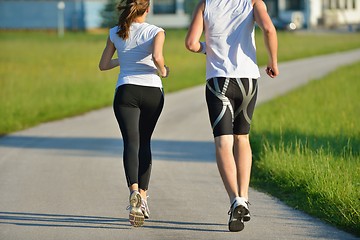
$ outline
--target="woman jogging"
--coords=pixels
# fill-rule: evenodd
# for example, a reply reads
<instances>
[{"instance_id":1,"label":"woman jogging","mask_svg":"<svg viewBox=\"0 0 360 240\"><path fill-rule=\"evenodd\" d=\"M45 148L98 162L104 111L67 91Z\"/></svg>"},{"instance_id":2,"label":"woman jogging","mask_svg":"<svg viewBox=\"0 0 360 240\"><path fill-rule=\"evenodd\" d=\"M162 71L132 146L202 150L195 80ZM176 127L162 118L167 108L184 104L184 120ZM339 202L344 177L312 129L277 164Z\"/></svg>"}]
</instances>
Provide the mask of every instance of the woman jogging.
<instances>
[{"instance_id":1,"label":"woman jogging","mask_svg":"<svg viewBox=\"0 0 360 240\"><path fill-rule=\"evenodd\" d=\"M277 65L277 38L276 31L267 12L264 2L260 0L239 0L235 1L221 0L201 0L196 9L186 38L185 45L189 51L206 54L206 98L210 120L213 130L218 168L230 200L229 220L228 225L230 231L235 232L243 230L245 221L250 221L248 196L252 159L252 154L249 139L250 125L257 97L257 79L261 76L256 62L256 55L254 35L254 24L257 23L264 33L264 40L268 53L268 61L266 72L271 78L276 77L279 73ZM205 32L205 42L199 42L203 31Z\"/></svg>"},{"instance_id":2,"label":"woman jogging","mask_svg":"<svg viewBox=\"0 0 360 240\"><path fill-rule=\"evenodd\" d=\"M152 163L152 158L150 142L152 134L163 107L164 101L161 77L168 77L169 69L164 65L163 48L165 37L164 29L154 26L144 22L149 10L149 0L123 0L118 7L120 14L118 25L110 29L109 36L99 64L100 71L107 70L115 67L120 66L120 72L117 82L113 105L115 115L119 125L124 143L123 162L127 183L130 191L129 204L129 220L132 225L136 227L142 226L144 222L144 218L148 218L150 213L147 202L147 195ZM119 59L112 59L116 50Z\"/></svg>"}]
</instances>

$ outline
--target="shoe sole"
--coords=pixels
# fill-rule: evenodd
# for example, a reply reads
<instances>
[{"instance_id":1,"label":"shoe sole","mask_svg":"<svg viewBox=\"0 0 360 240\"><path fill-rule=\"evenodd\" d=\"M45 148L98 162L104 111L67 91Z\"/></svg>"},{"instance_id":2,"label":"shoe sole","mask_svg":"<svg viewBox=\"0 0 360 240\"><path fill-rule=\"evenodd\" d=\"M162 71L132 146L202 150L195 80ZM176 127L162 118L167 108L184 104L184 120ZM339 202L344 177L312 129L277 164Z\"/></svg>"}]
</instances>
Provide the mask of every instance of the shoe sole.
<instances>
[{"instance_id":1,"label":"shoe sole","mask_svg":"<svg viewBox=\"0 0 360 240\"><path fill-rule=\"evenodd\" d=\"M238 232L243 230L244 228L244 216L249 213L249 210L243 206L242 205L238 205L234 210L232 217L232 219L236 219L237 220L229 221L229 230L232 232ZM247 219L251 220L248 218L247 218Z\"/></svg>"},{"instance_id":2,"label":"shoe sole","mask_svg":"<svg viewBox=\"0 0 360 240\"><path fill-rule=\"evenodd\" d=\"M141 195L138 193L133 193L130 197L129 201L130 203L131 209L129 215L129 221L131 225L135 227L139 227L143 226L144 222L144 215L141 210L140 208L141 206Z\"/></svg>"},{"instance_id":3,"label":"shoe sole","mask_svg":"<svg viewBox=\"0 0 360 240\"><path fill-rule=\"evenodd\" d=\"M130 224L134 227L139 227L143 226L144 222L144 216L140 209L132 209L129 214L129 220Z\"/></svg>"},{"instance_id":4,"label":"shoe sole","mask_svg":"<svg viewBox=\"0 0 360 240\"><path fill-rule=\"evenodd\" d=\"M251 218L250 215L245 215L243 218L244 223L245 222L250 221Z\"/></svg>"}]
</instances>

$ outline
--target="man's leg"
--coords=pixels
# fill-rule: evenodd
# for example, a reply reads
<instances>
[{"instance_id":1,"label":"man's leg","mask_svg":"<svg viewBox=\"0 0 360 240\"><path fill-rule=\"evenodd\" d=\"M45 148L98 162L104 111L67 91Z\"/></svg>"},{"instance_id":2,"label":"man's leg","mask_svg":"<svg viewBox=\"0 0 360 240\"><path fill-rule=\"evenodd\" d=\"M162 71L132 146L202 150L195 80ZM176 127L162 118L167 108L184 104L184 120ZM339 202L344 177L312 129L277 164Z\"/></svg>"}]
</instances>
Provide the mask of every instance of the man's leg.
<instances>
[{"instance_id":1,"label":"man's leg","mask_svg":"<svg viewBox=\"0 0 360 240\"><path fill-rule=\"evenodd\" d=\"M239 189L239 196L244 198L248 200L248 193L250 180L252 161L252 153L248 134L244 135L234 135L234 154L237 171L237 181Z\"/></svg>"},{"instance_id":2,"label":"man's leg","mask_svg":"<svg viewBox=\"0 0 360 240\"><path fill-rule=\"evenodd\" d=\"M233 153L233 145L234 139L233 135L222 135L215 138L215 143L216 153L217 165L226 190L229 197L231 203L234 198L238 196L238 189L236 167L235 161Z\"/></svg>"}]
</instances>

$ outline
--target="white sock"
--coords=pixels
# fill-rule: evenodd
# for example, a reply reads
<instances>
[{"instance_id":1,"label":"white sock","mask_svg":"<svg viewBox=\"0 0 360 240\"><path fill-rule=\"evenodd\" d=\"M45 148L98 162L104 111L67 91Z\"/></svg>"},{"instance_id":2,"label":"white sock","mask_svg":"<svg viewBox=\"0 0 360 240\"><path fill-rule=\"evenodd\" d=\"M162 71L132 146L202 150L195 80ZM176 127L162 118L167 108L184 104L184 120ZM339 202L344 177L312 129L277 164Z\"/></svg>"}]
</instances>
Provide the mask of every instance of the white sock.
<instances>
[{"instance_id":1,"label":"white sock","mask_svg":"<svg viewBox=\"0 0 360 240\"><path fill-rule=\"evenodd\" d=\"M231 206L235 201L241 201L242 198L240 197L236 197L230 202Z\"/></svg>"}]
</instances>

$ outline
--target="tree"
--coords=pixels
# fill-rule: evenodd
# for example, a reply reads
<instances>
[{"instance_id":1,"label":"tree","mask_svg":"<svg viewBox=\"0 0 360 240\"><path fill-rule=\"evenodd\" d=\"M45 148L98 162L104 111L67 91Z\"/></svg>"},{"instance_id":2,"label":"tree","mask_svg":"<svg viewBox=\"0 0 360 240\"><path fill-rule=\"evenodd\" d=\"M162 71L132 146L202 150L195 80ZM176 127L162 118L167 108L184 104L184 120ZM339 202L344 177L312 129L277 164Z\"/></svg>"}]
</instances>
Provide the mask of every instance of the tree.
<instances>
[{"instance_id":1,"label":"tree","mask_svg":"<svg viewBox=\"0 0 360 240\"><path fill-rule=\"evenodd\" d=\"M118 22L119 14L116 8L118 4L119 1L117 0L108 0L107 4L104 7L100 14L102 18L102 21L101 26L103 27L110 28L115 26Z\"/></svg>"},{"instance_id":2,"label":"tree","mask_svg":"<svg viewBox=\"0 0 360 240\"><path fill-rule=\"evenodd\" d=\"M184 0L184 10L187 15L188 13L190 17L192 16L193 12L197 5L199 1L197 0Z\"/></svg>"}]
</instances>

